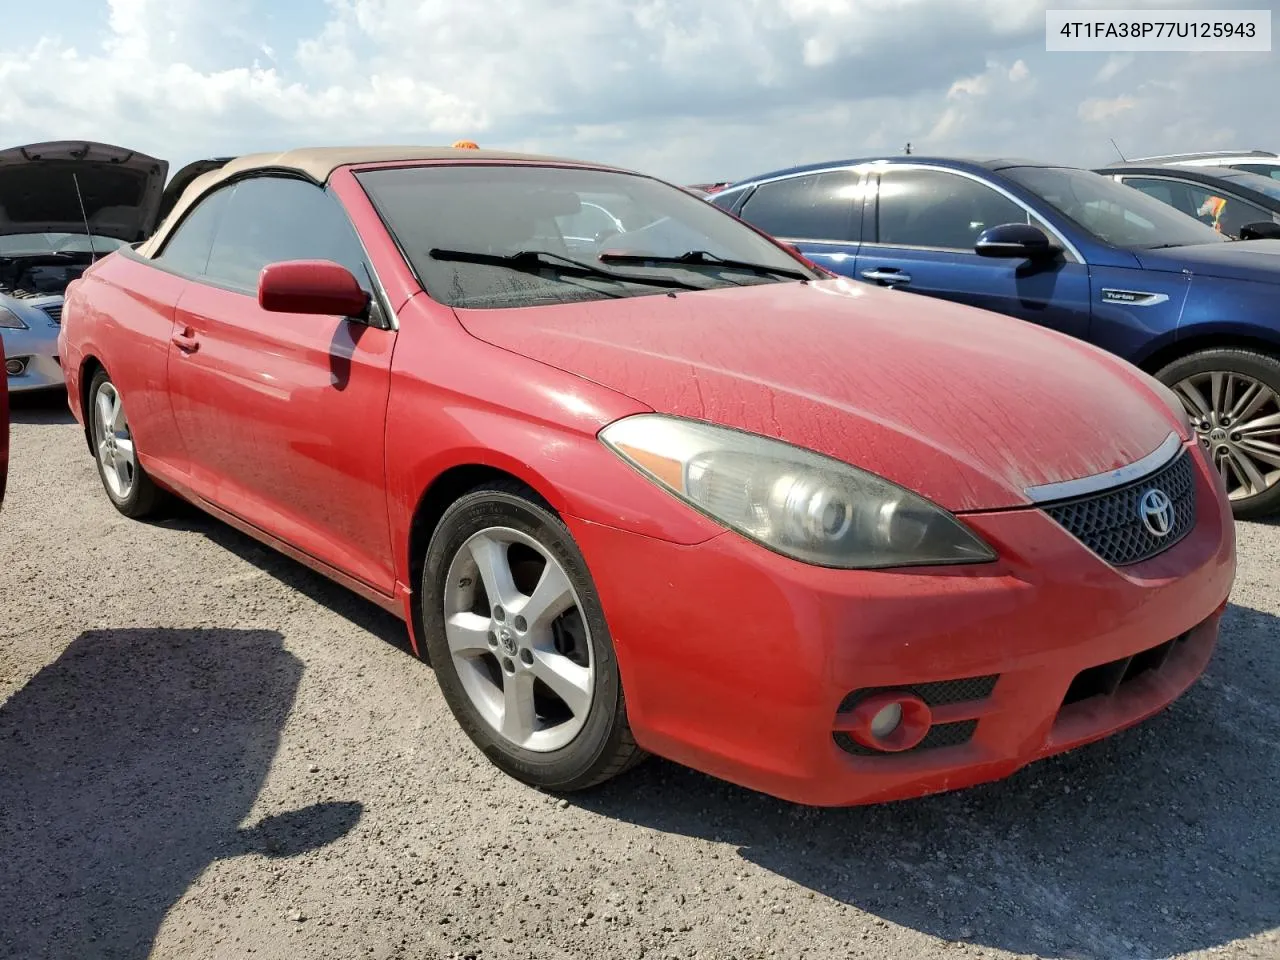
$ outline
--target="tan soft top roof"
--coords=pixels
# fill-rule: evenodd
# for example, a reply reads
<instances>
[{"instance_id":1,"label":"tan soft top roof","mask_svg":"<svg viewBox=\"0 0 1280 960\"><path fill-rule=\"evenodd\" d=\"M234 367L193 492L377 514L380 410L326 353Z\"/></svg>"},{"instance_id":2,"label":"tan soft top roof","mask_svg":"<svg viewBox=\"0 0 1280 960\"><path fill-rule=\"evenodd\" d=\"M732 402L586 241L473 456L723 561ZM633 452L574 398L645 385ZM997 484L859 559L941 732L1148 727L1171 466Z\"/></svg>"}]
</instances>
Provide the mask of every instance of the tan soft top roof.
<instances>
[{"instance_id":1,"label":"tan soft top roof","mask_svg":"<svg viewBox=\"0 0 1280 960\"><path fill-rule=\"evenodd\" d=\"M162 245L167 235L199 198L220 184L255 170L286 171L306 177L319 184L325 184L333 172L344 166L385 162L435 160L488 161L533 161L578 164L609 168L603 165L552 156L476 149L422 146L348 146L303 148L274 153L259 153L237 157L221 167L196 177L182 194L165 220L148 239L136 248L139 254L150 258Z\"/></svg>"}]
</instances>

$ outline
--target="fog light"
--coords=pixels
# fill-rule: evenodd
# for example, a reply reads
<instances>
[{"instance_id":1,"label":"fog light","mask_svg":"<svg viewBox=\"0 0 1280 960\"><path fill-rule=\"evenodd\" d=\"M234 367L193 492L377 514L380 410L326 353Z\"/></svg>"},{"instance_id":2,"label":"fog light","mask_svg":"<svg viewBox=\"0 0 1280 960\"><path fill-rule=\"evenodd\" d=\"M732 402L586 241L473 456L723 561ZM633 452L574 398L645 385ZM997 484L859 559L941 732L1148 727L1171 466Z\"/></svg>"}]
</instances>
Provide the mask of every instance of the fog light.
<instances>
[{"instance_id":1,"label":"fog light","mask_svg":"<svg viewBox=\"0 0 1280 960\"><path fill-rule=\"evenodd\" d=\"M8 375L16 377L24 375L27 366L28 358L10 358L6 360L5 368Z\"/></svg>"},{"instance_id":2,"label":"fog light","mask_svg":"<svg viewBox=\"0 0 1280 960\"><path fill-rule=\"evenodd\" d=\"M900 703L892 703L879 710L872 719L870 725L870 731L875 738L880 739L887 737L897 728L902 718L902 707Z\"/></svg>"},{"instance_id":3,"label":"fog light","mask_svg":"<svg viewBox=\"0 0 1280 960\"><path fill-rule=\"evenodd\" d=\"M867 696L858 702L851 711L837 715L836 729L847 733L862 746L887 753L899 752L912 749L924 739L934 721L929 706L918 696L906 690L886 690Z\"/></svg>"}]
</instances>

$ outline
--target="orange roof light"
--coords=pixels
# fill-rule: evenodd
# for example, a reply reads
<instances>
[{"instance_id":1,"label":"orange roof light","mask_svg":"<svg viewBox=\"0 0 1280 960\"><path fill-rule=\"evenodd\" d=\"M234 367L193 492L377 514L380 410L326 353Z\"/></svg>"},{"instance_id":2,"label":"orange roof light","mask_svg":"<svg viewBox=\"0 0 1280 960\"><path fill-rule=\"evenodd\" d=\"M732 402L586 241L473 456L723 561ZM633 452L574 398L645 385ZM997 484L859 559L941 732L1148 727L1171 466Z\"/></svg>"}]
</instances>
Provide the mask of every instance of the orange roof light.
<instances>
[{"instance_id":1,"label":"orange roof light","mask_svg":"<svg viewBox=\"0 0 1280 960\"><path fill-rule=\"evenodd\" d=\"M469 140L458 140L451 145L455 149L479 149L478 145L476 142Z\"/></svg>"}]
</instances>

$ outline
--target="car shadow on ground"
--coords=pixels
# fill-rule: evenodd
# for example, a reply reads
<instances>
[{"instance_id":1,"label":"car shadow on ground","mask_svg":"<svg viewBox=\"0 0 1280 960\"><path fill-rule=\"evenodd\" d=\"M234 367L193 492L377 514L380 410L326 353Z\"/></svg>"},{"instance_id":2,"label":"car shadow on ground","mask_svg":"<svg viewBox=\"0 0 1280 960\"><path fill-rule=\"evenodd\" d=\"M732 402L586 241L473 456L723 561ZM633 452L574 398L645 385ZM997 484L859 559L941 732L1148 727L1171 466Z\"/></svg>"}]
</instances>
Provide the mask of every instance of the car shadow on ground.
<instances>
[{"instance_id":1,"label":"car shadow on ground","mask_svg":"<svg viewBox=\"0 0 1280 960\"><path fill-rule=\"evenodd\" d=\"M257 568L262 572L387 643L412 656L412 650L406 625L402 620L333 581L185 502L176 502L167 512L166 517L154 522L164 527L198 533Z\"/></svg>"},{"instance_id":2,"label":"car shadow on ground","mask_svg":"<svg viewBox=\"0 0 1280 960\"><path fill-rule=\"evenodd\" d=\"M941 938L1047 957L1159 957L1221 945L1280 925L1280 812L1280 709L1274 692L1280 688L1280 618L1234 606L1223 621L1225 638L1203 679L1170 708L1142 725L1095 745L1033 765L1005 781L959 792L883 806L825 810L792 806L656 760L574 801L599 814L658 830L736 845L743 858L807 888L906 927Z\"/></svg>"},{"instance_id":3,"label":"car shadow on ground","mask_svg":"<svg viewBox=\"0 0 1280 960\"><path fill-rule=\"evenodd\" d=\"M148 956L165 914L204 870L217 860L253 853L275 857L293 856L327 845L348 833L363 814L360 802L326 802L274 816L242 829L269 770L301 678L302 666L273 631L123 629L85 632L0 707L0 957L106 957L139 960Z\"/></svg>"},{"instance_id":4,"label":"car shadow on ground","mask_svg":"<svg viewBox=\"0 0 1280 960\"><path fill-rule=\"evenodd\" d=\"M10 394L10 423L38 425L60 425L76 423L68 407L66 392L60 389Z\"/></svg>"}]
</instances>

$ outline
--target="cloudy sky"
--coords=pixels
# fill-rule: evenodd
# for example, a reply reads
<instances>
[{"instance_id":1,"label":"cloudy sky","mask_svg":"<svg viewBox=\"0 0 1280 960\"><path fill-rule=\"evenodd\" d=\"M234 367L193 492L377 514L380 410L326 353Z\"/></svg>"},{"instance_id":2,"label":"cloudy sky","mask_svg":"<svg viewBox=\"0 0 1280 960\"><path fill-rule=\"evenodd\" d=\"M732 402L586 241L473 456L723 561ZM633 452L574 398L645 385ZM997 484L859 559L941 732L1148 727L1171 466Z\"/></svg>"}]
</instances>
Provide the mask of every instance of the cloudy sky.
<instances>
[{"instance_id":1,"label":"cloudy sky","mask_svg":"<svg viewBox=\"0 0 1280 960\"><path fill-rule=\"evenodd\" d=\"M1001 153L1086 164L1114 160L1110 136L1130 155L1223 147L1280 148L1280 67L1275 54L1117 54L1045 53L1045 7L1278 8L1280 0L1126 3L1020 0L259 0L63 0L41 4L7 0L0 35L0 137L5 145L51 139L91 139L119 143L180 163L199 157L321 143L445 143L466 136L485 146L550 152L633 166L676 181L730 179L797 162L897 152L910 140L915 152Z\"/></svg>"}]
</instances>

